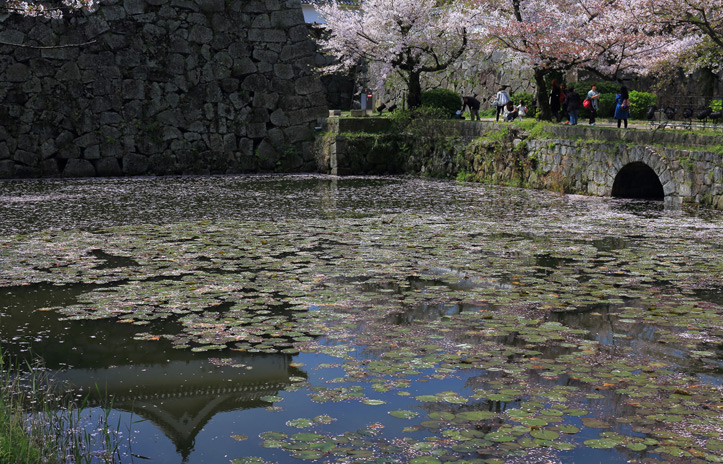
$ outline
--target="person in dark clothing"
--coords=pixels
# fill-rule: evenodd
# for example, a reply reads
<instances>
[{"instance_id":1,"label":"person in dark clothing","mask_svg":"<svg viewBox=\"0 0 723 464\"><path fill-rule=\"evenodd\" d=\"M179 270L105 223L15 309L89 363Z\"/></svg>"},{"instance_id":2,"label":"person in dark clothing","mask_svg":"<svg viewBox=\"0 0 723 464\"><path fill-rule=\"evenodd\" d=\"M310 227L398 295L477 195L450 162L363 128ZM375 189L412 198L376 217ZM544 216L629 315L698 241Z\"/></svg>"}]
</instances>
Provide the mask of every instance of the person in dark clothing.
<instances>
[{"instance_id":1,"label":"person in dark clothing","mask_svg":"<svg viewBox=\"0 0 723 464\"><path fill-rule=\"evenodd\" d=\"M469 96L465 96L467 97L463 97L463 103L462 112L464 112L465 108L469 106L470 114L470 120L480 120L479 109L480 111L480 102L476 98Z\"/></svg>"},{"instance_id":2,"label":"person in dark clothing","mask_svg":"<svg viewBox=\"0 0 723 464\"><path fill-rule=\"evenodd\" d=\"M560 85L560 113L559 117L558 122L563 121L565 125L570 123L569 118L567 100L567 94L569 90L563 81Z\"/></svg>"},{"instance_id":3,"label":"person in dark clothing","mask_svg":"<svg viewBox=\"0 0 723 464\"><path fill-rule=\"evenodd\" d=\"M579 94L575 91L573 86L570 86L567 91L566 95L567 109L570 119L570 125L577 125L578 115L581 105L581 98Z\"/></svg>"},{"instance_id":4,"label":"person in dark clothing","mask_svg":"<svg viewBox=\"0 0 723 464\"><path fill-rule=\"evenodd\" d=\"M553 79L551 85L550 102L550 106L551 112L556 121L559 122L560 120L560 108L561 104L560 99L560 88L559 84L556 79Z\"/></svg>"}]
</instances>

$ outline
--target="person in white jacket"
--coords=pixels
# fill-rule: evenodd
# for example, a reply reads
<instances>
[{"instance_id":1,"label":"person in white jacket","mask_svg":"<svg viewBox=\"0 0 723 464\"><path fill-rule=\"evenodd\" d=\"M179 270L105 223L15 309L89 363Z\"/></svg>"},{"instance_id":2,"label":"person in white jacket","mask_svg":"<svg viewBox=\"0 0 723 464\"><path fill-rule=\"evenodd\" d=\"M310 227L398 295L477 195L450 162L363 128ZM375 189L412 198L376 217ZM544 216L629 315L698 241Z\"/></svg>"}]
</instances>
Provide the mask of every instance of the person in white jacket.
<instances>
[{"instance_id":1,"label":"person in white jacket","mask_svg":"<svg viewBox=\"0 0 723 464\"><path fill-rule=\"evenodd\" d=\"M511 100L505 106L503 112L503 118L505 122L512 121L519 116L519 112L518 107L515 106Z\"/></svg>"},{"instance_id":2,"label":"person in white jacket","mask_svg":"<svg viewBox=\"0 0 723 464\"><path fill-rule=\"evenodd\" d=\"M504 87L500 87L496 95L495 100L497 106L496 110L496 121L499 122L500 113L502 113L507 103L511 101L510 97L504 89Z\"/></svg>"},{"instance_id":3,"label":"person in white jacket","mask_svg":"<svg viewBox=\"0 0 723 464\"><path fill-rule=\"evenodd\" d=\"M519 120L522 121L524 116L526 116L528 111L523 101L520 101L519 105L517 107Z\"/></svg>"}]
</instances>

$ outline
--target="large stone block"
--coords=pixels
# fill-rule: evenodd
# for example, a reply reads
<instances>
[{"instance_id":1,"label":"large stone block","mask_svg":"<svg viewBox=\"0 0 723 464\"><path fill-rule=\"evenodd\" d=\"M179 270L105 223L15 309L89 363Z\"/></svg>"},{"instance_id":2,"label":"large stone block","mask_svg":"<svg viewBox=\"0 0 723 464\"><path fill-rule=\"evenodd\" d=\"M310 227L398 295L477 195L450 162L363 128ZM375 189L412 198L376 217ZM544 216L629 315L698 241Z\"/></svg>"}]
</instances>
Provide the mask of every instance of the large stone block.
<instances>
[{"instance_id":1,"label":"large stone block","mask_svg":"<svg viewBox=\"0 0 723 464\"><path fill-rule=\"evenodd\" d=\"M83 159L69 159L64 168L62 173L63 177L93 177L97 174L93 165L90 161Z\"/></svg>"},{"instance_id":2,"label":"large stone block","mask_svg":"<svg viewBox=\"0 0 723 464\"><path fill-rule=\"evenodd\" d=\"M282 62L289 63L293 63L302 58L307 57L312 57L315 52L314 45L309 41L305 41L287 45L282 49L280 59L281 57Z\"/></svg>"},{"instance_id":3,"label":"large stone block","mask_svg":"<svg viewBox=\"0 0 723 464\"><path fill-rule=\"evenodd\" d=\"M133 153L129 153L124 156L122 160L122 170L125 175L129 175L133 176L146 174L148 170L149 162L147 157L139 154Z\"/></svg>"},{"instance_id":4,"label":"large stone block","mask_svg":"<svg viewBox=\"0 0 723 464\"><path fill-rule=\"evenodd\" d=\"M248 33L248 37L250 41L255 42L267 43L272 42L283 43L287 42L287 35L285 31L277 29L266 29L257 28L253 29L249 29Z\"/></svg>"},{"instance_id":5,"label":"large stone block","mask_svg":"<svg viewBox=\"0 0 723 464\"><path fill-rule=\"evenodd\" d=\"M15 171L14 167L15 163L11 160L2 160L0 163L0 178L6 179L10 179L14 177Z\"/></svg>"},{"instance_id":6,"label":"large stone block","mask_svg":"<svg viewBox=\"0 0 723 464\"><path fill-rule=\"evenodd\" d=\"M287 29L304 23L304 19L300 9L287 9L285 10L275 11L271 13L270 18L271 26L280 29Z\"/></svg>"},{"instance_id":7,"label":"large stone block","mask_svg":"<svg viewBox=\"0 0 723 464\"><path fill-rule=\"evenodd\" d=\"M285 127L289 125L289 121L282 109L277 109L270 114L270 120L273 125L280 127Z\"/></svg>"},{"instance_id":8,"label":"large stone block","mask_svg":"<svg viewBox=\"0 0 723 464\"><path fill-rule=\"evenodd\" d=\"M253 74L246 77L241 84L241 89L257 92L262 92L267 90L269 86L269 82L263 75L259 74Z\"/></svg>"},{"instance_id":9,"label":"large stone block","mask_svg":"<svg viewBox=\"0 0 723 464\"><path fill-rule=\"evenodd\" d=\"M123 0L123 5L124 9L128 15L134 15L143 14L145 11L145 0Z\"/></svg>"},{"instance_id":10,"label":"large stone block","mask_svg":"<svg viewBox=\"0 0 723 464\"><path fill-rule=\"evenodd\" d=\"M13 160L26 166L38 166L40 161L40 157L38 153L31 152L23 150L16 150L13 156Z\"/></svg>"},{"instance_id":11,"label":"large stone block","mask_svg":"<svg viewBox=\"0 0 723 464\"><path fill-rule=\"evenodd\" d=\"M43 177L60 177L61 173L60 172L58 162L54 159L45 159L40 164L40 175Z\"/></svg>"},{"instance_id":12,"label":"large stone block","mask_svg":"<svg viewBox=\"0 0 723 464\"><path fill-rule=\"evenodd\" d=\"M226 3L225 0L196 0L196 2L199 6L199 9L204 12L224 12Z\"/></svg>"},{"instance_id":13,"label":"large stone block","mask_svg":"<svg viewBox=\"0 0 723 464\"><path fill-rule=\"evenodd\" d=\"M29 79L31 75L30 68L26 65L22 63L16 63L7 67L5 71L5 79L10 82L16 83L25 82Z\"/></svg>"}]
</instances>

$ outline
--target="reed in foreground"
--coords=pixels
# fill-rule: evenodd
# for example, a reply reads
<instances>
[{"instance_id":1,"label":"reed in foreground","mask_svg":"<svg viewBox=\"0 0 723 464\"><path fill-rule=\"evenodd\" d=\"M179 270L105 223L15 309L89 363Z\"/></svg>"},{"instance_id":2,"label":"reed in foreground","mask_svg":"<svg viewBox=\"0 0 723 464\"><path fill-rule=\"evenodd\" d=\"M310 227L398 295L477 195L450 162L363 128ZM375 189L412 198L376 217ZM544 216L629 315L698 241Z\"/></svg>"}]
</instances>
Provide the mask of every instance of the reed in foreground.
<instances>
[{"instance_id":1,"label":"reed in foreground","mask_svg":"<svg viewBox=\"0 0 723 464\"><path fill-rule=\"evenodd\" d=\"M60 394L58 385L53 383L41 365L21 365L7 361L0 350L0 464L115 463L122 461L121 444L124 438L120 430L120 420L113 428L110 423L111 419L112 402L101 395L100 391L96 392L102 407L88 408L90 395L79 398Z\"/></svg>"}]
</instances>

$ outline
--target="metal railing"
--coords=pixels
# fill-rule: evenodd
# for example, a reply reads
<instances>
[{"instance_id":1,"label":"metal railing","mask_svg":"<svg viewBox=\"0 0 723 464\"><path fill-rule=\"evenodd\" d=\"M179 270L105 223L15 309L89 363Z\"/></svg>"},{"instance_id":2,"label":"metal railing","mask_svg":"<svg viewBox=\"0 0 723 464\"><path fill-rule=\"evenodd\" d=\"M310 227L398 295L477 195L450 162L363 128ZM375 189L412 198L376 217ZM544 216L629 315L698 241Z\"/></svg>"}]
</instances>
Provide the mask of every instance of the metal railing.
<instances>
[{"instance_id":1,"label":"metal railing","mask_svg":"<svg viewBox=\"0 0 723 464\"><path fill-rule=\"evenodd\" d=\"M674 129L706 129L723 132L723 97L699 97L663 96L658 99L657 105L650 105L646 115L651 129L669 128Z\"/></svg>"}]
</instances>

